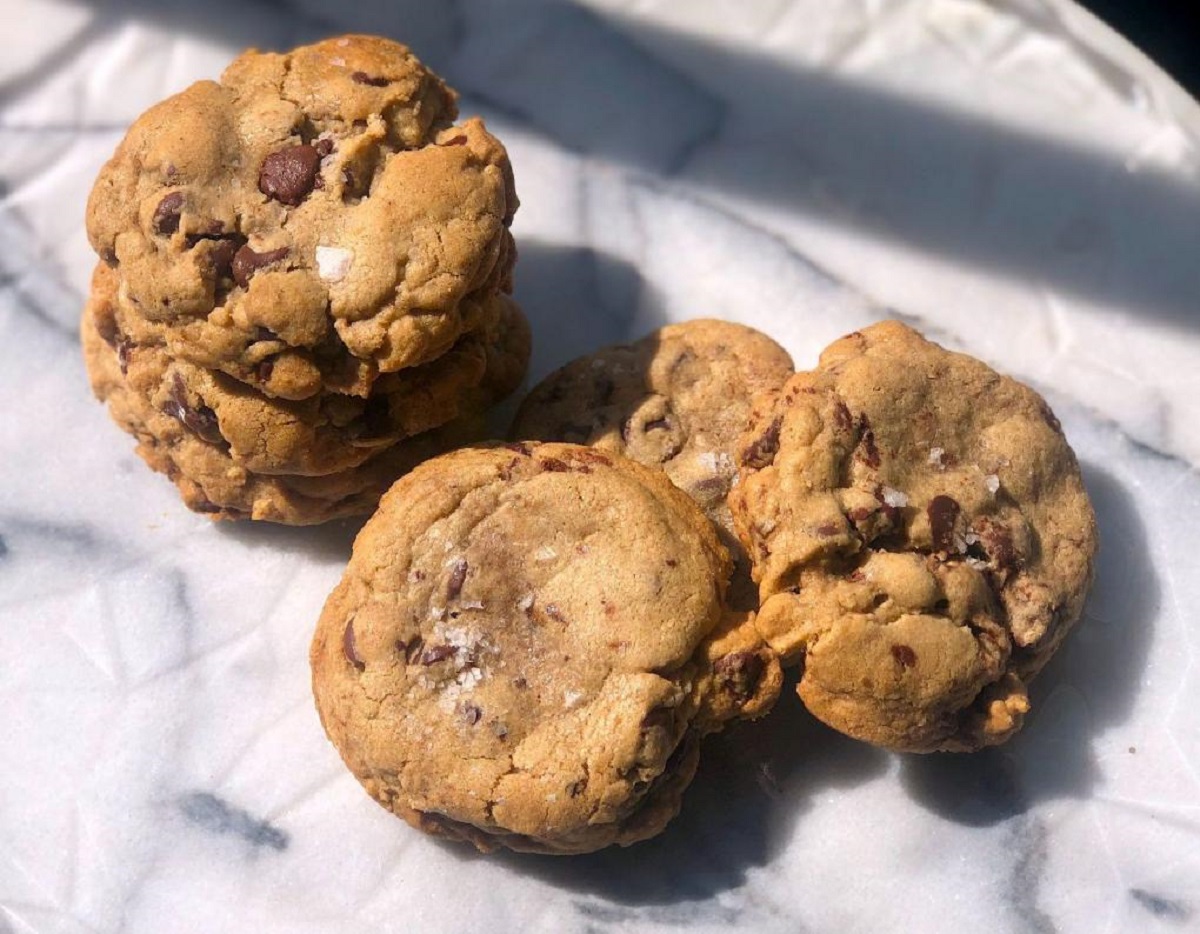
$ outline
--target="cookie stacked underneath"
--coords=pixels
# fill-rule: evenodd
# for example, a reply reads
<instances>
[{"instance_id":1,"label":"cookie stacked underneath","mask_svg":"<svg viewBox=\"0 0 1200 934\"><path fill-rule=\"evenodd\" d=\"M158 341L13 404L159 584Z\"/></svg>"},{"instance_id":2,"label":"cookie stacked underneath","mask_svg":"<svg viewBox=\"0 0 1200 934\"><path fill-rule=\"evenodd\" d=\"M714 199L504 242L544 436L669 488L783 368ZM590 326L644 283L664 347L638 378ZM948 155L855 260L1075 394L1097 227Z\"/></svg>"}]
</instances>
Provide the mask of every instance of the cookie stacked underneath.
<instances>
[{"instance_id":1,"label":"cookie stacked underneath","mask_svg":"<svg viewBox=\"0 0 1200 934\"><path fill-rule=\"evenodd\" d=\"M528 325L509 295L515 251L508 228L518 204L507 154L477 119L456 124L455 94L401 45L374 37L342 37L280 54L246 52L228 67L219 82L199 82L140 116L100 174L87 207L88 235L100 258L81 328L93 388L122 426L137 437L142 458L175 481L189 507L219 517L264 519L301 525L370 510L395 478L426 457L480 436L484 410L519 384L530 354Z\"/></svg>"}]
</instances>

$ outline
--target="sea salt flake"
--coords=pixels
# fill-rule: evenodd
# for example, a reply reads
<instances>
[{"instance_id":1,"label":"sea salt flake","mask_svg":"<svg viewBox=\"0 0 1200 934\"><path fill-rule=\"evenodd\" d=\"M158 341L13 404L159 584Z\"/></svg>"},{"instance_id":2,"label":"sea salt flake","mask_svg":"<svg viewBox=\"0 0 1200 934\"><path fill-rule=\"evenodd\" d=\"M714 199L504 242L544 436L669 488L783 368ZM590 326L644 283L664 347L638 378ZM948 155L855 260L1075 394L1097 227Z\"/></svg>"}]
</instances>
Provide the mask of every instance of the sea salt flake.
<instances>
[{"instance_id":1,"label":"sea salt flake","mask_svg":"<svg viewBox=\"0 0 1200 934\"><path fill-rule=\"evenodd\" d=\"M943 448L934 446L930 448L928 462L929 464L941 467L944 464L942 460L945 453Z\"/></svg>"},{"instance_id":2,"label":"sea salt flake","mask_svg":"<svg viewBox=\"0 0 1200 934\"><path fill-rule=\"evenodd\" d=\"M882 494L884 502L889 506L895 508L901 508L907 506L909 501L907 495L902 492L886 486L882 488Z\"/></svg>"},{"instance_id":3,"label":"sea salt flake","mask_svg":"<svg viewBox=\"0 0 1200 934\"><path fill-rule=\"evenodd\" d=\"M520 610L525 611L529 610L532 606L534 602L534 597L532 593L524 595L518 602L517 606Z\"/></svg>"},{"instance_id":4,"label":"sea salt flake","mask_svg":"<svg viewBox=\"0 0 1200 934\"><path fill-rule=\"evenodd\" d=\"M990 474L985 477L985 484L990 493L994 495L998 492L1001 484L998 476L994 474Z\"/></svg>"},{"instance_id":5,"label":"sea salt flake","mask_svg":"<svg viewBox=\"0 0 1200 934\"><path fill-rule=\"evenodd\" d=\"M566 690L563 696L564 704L568 710L576 707L583 697L583 692L579 691Z\"/></svg>"},{"instance_id":6,"label":"sea salt flake","mask_svg":"<svg viewBox=\"0 0 1200 934\"><path fill-rule=\"evenodd\" d=\"M345 248L322 246L318 245L315 254L319 277L325 282L340 282L348 273L353 261L353 251Z\"/></svg>"},{"instance_id":7,"label":"sea salt flake","mask_svg":"<svg viewBox=\"0 0 1200 934\"><path fill-rule=\"evenodd\" d=\"M557 557L557 552L551 547L547 545L541 545L535 552L535 559L540 562L549 561Z\"/></svg>"},{"instance_id":8,"label":"sea salt flake","mask_svg":"<svg viewBox=\"0 0 1200 934\"><path fill-rule=\"evenodd\" d=\"M986 570L988 566L987 562L980 559L972 558L967 558L965 563L972 568L978 570Z\"/></svg>"},{"instance_id":9,"label":"sea salt flake","mask_svg":"<svg viewBox=\"0 0 1200 934\"><path fill-rule=\"evenodd\" d=\"M484 603L480 600L472 600L470 601L463 601L460 603L460 607L465 610L480 610L484 609Z\"/></svg>"}]
</instances>

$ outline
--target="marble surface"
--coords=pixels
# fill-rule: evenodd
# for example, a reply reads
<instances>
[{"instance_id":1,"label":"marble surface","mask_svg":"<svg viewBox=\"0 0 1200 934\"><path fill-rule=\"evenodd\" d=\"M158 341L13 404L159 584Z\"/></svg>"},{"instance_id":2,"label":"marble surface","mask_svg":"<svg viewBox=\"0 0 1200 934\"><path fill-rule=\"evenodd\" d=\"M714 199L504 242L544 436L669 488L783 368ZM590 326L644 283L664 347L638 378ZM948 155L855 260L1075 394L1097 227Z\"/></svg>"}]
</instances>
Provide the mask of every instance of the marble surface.
<instances>
[{"instance_id":1,"label":"marble surface","mask_svg":"<svg viewBox=\"0 0 1200 934\"><path fill-rule=\"evenodd\" d=\"M1065 0L729 0L608 2L329 0L77 3L18 0L0 8L7 53L0 62L0 673L0 932L711 931L1200 931L1200 673L1196 624L1200 574L1200 109L1138 53ZM1030 724L1009 746L971 756L894 756L832 734L786 697L773 716L710 741L683 813L660 839L586 858L478 857L414 833L367 799L325 741L311 705L305 652L313 623L349 552L353 523L312 530L214 524L184 511L167 481L150 475L87 391L74 328L92 260L80 220L88 186L129 122L150 103L220 69L243 46L279 47L341 30L379 31L407 41L463 92L463 113L482 113L511 150L520 189L518 295L536 325L535 377L575 354L683 317L715 314L769 330L806 366L829 338L893 313L1034 383L1051 398L1083 463L1104 543L1085 622L1037 683Z\"/></svg>"}]
</instances>

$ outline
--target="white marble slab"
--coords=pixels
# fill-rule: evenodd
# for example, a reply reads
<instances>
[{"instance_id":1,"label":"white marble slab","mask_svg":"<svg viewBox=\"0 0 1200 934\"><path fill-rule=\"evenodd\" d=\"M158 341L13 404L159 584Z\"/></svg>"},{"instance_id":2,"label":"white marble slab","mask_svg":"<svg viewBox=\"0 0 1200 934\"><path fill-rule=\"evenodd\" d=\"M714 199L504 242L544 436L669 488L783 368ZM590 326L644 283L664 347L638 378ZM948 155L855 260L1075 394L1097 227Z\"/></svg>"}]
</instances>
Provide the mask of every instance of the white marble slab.
<instances>
[{"instance_id":1,"label":"white marble slab","mask_svg":"<svg viewBox=\"0 0 1200 934\"><path fill-rule=\"evenodd\" d=\"M23 0L0 8L7 53L0 62L0 678L0 932L715 931L1173 931L1200 930L1200 676L1194 606L1200 605L1200 260L1200 109L1136 52L1064 0L754 0L427 3L423 0L73 3ZM578 859L476 856L417 835L367 799L323 738L309 698L306 648L314 620L348 553L353 523L313 530L215 525L182 509L169 483L150 474L87 391L74 328L92 260L80 219L88 187L130 120L160 97L217 72L243 46L280 47L349 28L403 38L464 92L463 112L482 112L510 147L520 188L518 294L536 324L535 377L575 354L688 316L717 315L765 328L807 365L830 338L893 312L1047 391L1082 459L1104 538L1097 583L1084 624L1035 686L1033 718L1009 746L969 757L897 757L832 734L786 698L775 715L710 742L683 814L658 840Z\"/></svg>"}]
</instances>

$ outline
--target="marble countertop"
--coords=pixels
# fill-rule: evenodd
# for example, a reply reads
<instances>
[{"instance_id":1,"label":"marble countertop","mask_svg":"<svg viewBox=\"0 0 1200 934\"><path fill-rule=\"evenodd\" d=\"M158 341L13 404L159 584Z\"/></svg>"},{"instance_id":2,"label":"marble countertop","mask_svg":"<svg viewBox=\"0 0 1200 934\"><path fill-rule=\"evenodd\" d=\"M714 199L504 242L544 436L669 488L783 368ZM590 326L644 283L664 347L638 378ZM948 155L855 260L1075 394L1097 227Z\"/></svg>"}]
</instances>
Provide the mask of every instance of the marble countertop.
<instances>
[{"instance_id":1,"label":"marble countertop","mask_svg":"<svg viewBox=\"0 0 1200 934\"><path fill-rule=\"evenodd\" d=\"M7 50L0 67L0 667L0 933L433 931L1071 932L1200 930L1200 564L1200 109L1145 58L1067 0L696 0L507 0L61 2L17 0L0 9ZM1053 402L1083 463L1103 539L1097 582L1082 625L1033 688L1034 714L1011 744L971 756L894 756L831 733L786 697L773 716L710 741L681 816L654 842L583 858L480 857L411 832L364 796L323 737L309 697L306 649L316 617L348 554L354 523L309 530L212 523L183 509L169 483L148 473L87 391L75 329L92 261L81 218L89 184L133 118L156 100L220 69L243 46L280 47L350 29L403 39L463 92L462 112L482 114L510 148L521 194L517 295L535 325L534 379L575 354L682 318L709 315L744 321L774 334L804 367L832 337L893 314L1038 386Z\"/></svg>"}]
</instances>

